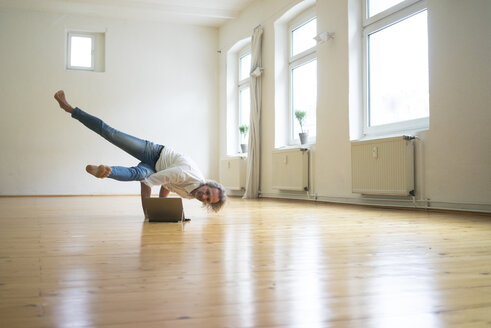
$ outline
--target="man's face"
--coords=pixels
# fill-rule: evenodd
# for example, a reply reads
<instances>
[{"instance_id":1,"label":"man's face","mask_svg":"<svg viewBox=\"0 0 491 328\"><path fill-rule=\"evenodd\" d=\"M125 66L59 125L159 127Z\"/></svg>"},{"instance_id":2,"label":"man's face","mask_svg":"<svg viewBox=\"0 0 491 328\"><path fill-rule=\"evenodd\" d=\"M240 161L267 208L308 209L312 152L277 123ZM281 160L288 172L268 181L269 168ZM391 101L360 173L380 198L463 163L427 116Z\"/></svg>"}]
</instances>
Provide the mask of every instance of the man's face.
<instances>
[{"instance_id":1,"label":"man's face","mask_svg":"<svg viewBox=\"0 0 491 328\"><path fill-rule=\"evenodd\" d=\"M202 185L204 186L199 187L196 192L195 195L196 199L206 204L212 204L218 202L220 198L219 194L219 190L216 188L212 188L206 185Z\"/></svg>"}]
</instances>

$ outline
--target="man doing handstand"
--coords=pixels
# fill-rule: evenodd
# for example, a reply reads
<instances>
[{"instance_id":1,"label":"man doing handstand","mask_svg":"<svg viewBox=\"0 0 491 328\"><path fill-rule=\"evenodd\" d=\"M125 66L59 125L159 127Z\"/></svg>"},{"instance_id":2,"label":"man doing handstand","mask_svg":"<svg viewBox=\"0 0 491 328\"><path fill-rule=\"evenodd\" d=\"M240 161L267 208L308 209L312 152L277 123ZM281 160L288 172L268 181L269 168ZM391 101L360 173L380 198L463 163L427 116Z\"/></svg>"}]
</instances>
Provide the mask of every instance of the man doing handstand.
<instances>
[{"instance_id":1,"label":"man doing handstand","mask_svg":"<svg viewBox=\"0 0 491 328\"><path fill-rule=\"evenodd\" d=\"M114 129L98 118L87 113L76 107L72 107L66 100L64 91L60 90L54 96L62 109L71 114L71 116L113 144L141 161L136 167L107 166L103 165L86 165L86 171L98 178L109 178L121 181L141 181L141 195L142 199L151 195L151 186L161 185L160 197L166 197L172 191L184 198L195 198L203 203L203 205L216 212L222 207L226 200L225 190L221 184L204 178L197 166L192 160L168 147L134 137Z\"/></svg>"}]
</instances>

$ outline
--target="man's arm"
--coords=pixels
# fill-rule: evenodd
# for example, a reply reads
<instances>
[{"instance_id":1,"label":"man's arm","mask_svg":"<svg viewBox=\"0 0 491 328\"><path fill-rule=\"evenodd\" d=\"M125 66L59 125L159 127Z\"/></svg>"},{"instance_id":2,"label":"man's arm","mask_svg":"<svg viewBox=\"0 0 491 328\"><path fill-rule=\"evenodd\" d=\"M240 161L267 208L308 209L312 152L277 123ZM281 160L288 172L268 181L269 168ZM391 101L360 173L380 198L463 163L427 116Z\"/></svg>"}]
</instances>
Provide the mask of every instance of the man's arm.
<instances>
[{"instance_id":1,"label":"man's arm","mask_svg":"<svg viewBox=\"0 0 491 328\"><path fill-rule=\"evenodd\" d=\"M144 208L143 205L143 199L151 196L151 187L147 186L145 183L141 182L141 192L142 208L145 214Z\"/></svg>"},{"instance_id":2,"label":"man's arm","mask_svg":"<svg viewBox=\"0 0 491 328\"><path fill-rule=\"evenodd\" d=\"M159 197L164 198L168 196L170 192L170 191L163 186L162 185L159 193Z\"/></svg>"}]
</instances>

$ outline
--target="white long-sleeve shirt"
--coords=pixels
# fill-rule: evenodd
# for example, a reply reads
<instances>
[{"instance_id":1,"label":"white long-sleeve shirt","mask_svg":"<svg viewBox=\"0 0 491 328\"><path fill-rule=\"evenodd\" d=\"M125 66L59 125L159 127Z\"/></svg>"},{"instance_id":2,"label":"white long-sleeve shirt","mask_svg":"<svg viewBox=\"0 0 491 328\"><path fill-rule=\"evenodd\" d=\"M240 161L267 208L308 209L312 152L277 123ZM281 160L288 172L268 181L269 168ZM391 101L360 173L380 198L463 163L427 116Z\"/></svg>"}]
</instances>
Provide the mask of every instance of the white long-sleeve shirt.
<instances>
[{"instance_id":1,"label":"white long-sleeve shirt","mask_svg":"<svg viewBox=\"0 0 491 328\"><path fill-rule=\"evenodd\" d=\"M195 189L206 183L205 179L195 163L189 158L175 151L169 147L165 146L162 150L160 156L155 165L156 172L142 181L149 187L160 185L172 192L174 192L184 198L194 198L190 193Z\"/></svg>"}]
</instances>

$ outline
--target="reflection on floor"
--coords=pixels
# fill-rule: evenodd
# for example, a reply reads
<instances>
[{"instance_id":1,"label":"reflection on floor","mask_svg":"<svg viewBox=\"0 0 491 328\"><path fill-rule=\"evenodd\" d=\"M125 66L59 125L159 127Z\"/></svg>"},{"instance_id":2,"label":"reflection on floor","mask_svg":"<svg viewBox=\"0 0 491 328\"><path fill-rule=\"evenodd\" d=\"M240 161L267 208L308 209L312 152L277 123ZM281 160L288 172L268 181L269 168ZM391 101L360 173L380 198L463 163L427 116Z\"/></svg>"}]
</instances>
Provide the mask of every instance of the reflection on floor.
<instances>
[{"instance_id":1,"label":"reflection on floor","mask_svg":"<svg viewBox=\"0 0 491 328\"><path fill-rule=\"evenodd\" d=\"M477 327L491 323L491 216L472 214L395 210L299 201L231 199L225 209L217 214L208 213L195 201L185 201L186 214L193 220L187 223L144 223L138 197L26 197L22 198L0 198L0 316L3 327L298 327L458 327Z\"/></svg>"}]
</instances>

